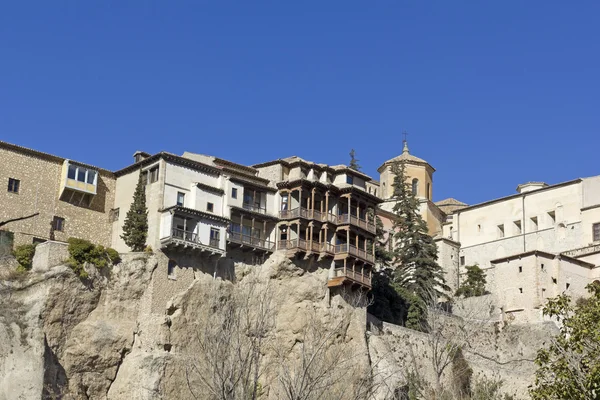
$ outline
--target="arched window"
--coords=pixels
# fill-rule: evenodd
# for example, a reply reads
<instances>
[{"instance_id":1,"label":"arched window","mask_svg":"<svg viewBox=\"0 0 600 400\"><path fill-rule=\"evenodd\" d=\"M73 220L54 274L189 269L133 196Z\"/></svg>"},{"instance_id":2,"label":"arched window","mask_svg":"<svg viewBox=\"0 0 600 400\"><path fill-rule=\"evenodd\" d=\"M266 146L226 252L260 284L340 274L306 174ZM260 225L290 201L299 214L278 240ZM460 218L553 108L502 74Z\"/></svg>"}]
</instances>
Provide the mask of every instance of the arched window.
<instances>
[{"instance_id":1,"label":"arched window","mask_svg":"<svg viewBox=\"0 0 600 400\"><path fill-rule=\"evenodd\" d=\"M431 200L431 184L429 183L427 183L427 193L426 193L428 201L429 200Z\"/></svg>"},{"instance_id":2,"label":"arched window","mask_svg":"<svg viewBox=\"0 0 600 400\"><path fill-rule=\"evenodd\" d=\"M413 195L417 196L418 192L418 179L416 178L415 177L412 181L412 191Z\"/></svg>"}]
</instances>

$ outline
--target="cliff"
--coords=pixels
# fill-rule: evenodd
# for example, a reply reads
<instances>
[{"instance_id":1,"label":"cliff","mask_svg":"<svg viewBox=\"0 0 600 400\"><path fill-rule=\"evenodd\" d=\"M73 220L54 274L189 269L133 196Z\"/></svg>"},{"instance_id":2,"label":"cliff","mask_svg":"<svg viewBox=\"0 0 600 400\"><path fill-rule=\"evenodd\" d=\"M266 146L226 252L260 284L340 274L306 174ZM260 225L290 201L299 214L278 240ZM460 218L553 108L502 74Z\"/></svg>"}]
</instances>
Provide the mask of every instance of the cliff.
<instances>
[{"instance_id":1,"label":"cliff","mask_svg":"<svg viewBox=\"0 0 600 400\"><path fill-rule=\"evenodd\" d=\"M212 274L193 270L194 279L184 288L181 282L166 298L154 283L167 273L164 255L130 254L110 270L97 271L89 266L90 280L82 281L66 266L58 266L17 279L0 280L0 400L52 398L95 399L217 399L216 391L255 389L260 398L281 399L296 391L314 390L306 399L330 398L343 392L342 398L360 398L362 391L373 390L381 400L388 397L406 381L406 371L414 360L429 378L433 379L427 352L427 335L385 324L380 331L368 332L363 297L357 292L341 292L330 296L326 287L328 266L315 262L288 259L278 252L259 265L232 262L232 279L214 279ZM498 333L492 327L474 342L482 355L498 362L471 355L467 357L476 372L511 380L510 391L523 394L534 369L530 360L546 333L544 329ZM168 298L160 307L156 307L157 299ZM242 380L244 385L236 385L235 379Z\"/></svg>"}]
</instances>

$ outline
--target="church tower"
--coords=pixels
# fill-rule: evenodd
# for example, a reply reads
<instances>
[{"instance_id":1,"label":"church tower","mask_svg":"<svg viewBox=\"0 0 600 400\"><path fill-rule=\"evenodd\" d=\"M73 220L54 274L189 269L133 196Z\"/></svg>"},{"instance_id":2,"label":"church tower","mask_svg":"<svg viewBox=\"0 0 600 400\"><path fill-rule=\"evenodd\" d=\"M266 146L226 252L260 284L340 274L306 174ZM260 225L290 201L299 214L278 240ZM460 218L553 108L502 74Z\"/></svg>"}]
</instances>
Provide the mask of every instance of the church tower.
<instances>
[{"instance_id":1,"label":"church tower","mask_svg":"<svg viewBox=\"0 0 600 400\"><path fill-rule=\"evenodd\" d=\"M395 163L400 163L404 165L406 178L408 183L419 202L420 212L428 227L429 233L433 235L441 232L441 225L444 217L438 207L434 205L432 200L433 188L433 176L435 169L426 161L411 154L409 150L407 141L405 138L402 154L384 162L378 169L380 176L380 197L385 201L379 206L383 211L391 217L395 201L392 197L394 176L392 168Z\"/></svg>"}]
</instances>

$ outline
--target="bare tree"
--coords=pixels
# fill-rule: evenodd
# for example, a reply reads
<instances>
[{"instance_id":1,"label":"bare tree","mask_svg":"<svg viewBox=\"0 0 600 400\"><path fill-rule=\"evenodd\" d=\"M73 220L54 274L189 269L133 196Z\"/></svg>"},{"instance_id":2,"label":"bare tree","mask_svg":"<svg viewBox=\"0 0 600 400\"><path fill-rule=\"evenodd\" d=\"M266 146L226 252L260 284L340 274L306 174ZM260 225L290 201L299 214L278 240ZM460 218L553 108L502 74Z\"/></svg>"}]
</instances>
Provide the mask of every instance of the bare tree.
<instances>
[{"instance_id":1,"label":"bare tree","mask_svg":"<svg viewBox=\"0 0 600 400\"><path fill-rule=\"evenodd\" d=\"M40 214L37 212L30 215L21 217L14 218L3 221L0 221L0 227L1 227L8 224L9 223L18 221L32 218Z\"/></svg>"},{"instance_id":2,"label":"bare tree","mask_svg":"<svg viewBox=\"0 0 600 400\"><path fill-rule=\"evenodd\" d=\"M198 327L196 340L199 352L190 356L186 370L188 387L193 397L197 399L234 400L236 399L255 400L260 396L261 388L259 382L263 372L262 359L266 347L272 338L275 310L273 299L274 293L268 282L261 282L254 276L248 276L233 287L214 280L210 286L205 316ZM200 386L191 382L200 381Z\"/></svg>"}]
</instances>

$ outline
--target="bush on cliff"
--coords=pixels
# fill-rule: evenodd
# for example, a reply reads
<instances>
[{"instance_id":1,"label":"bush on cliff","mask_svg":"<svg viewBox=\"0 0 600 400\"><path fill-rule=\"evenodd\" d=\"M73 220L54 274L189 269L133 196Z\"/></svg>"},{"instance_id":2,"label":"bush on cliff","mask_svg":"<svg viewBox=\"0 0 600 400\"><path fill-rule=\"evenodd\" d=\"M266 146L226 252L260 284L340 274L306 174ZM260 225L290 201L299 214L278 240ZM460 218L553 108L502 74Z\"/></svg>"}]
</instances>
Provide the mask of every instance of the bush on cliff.
<instances>
[{"instance_id":1,"label":"bush on cliff","mask_svg":"<svg viewBox=\"0 0 600 400\"><path fill-rule=\"evenodd\" d=\"M16 247L13 254L19 265L17 268L20 272L23 272L31 269L32 265L33 258L35 253L35 244L28 244L26 245L21 245Z\"/></svg>"},{"instance_id":2,"label":"bush on cliff","mask_svg":"<svg viewBox=\"0 0 600 400\"><path fill-rule=\"evenodd\" d=\"M67 263L80 277L87 278L87 273L84 268L84 263L89 263L94 265L99 268L103 268L118 263L120 260L119 254L116 250L99 245L95 245L87 240L76 238L70 238L68 241L69 245L68 249L70 257Z\"/></svg>"}]
</instances>

